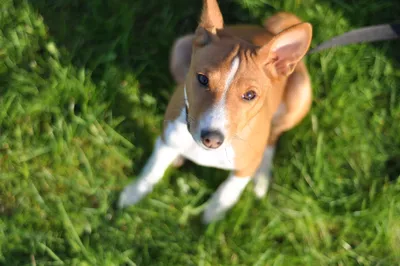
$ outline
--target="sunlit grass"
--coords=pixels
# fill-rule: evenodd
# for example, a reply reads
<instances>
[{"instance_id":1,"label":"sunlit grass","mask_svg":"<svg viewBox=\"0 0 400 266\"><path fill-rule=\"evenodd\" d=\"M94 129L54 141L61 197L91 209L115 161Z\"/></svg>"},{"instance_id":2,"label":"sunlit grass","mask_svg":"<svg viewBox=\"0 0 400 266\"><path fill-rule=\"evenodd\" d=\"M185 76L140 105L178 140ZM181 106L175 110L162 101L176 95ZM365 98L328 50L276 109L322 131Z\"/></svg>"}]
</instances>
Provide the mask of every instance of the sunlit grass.
<instances>
[{"instance_id":1,"label":"sunlit grass","mask_svg":"<svg viewBox=\"0 0 400 266\"><path fill-rule=\"evenodd\" d=\"M398 56L398 42L387 42L374 45L359 45L330 50L305 58L313 80L314 100L311 112L301 124L281 138L274 166L275 183L267 197L261 201L256 200L250 187L224 221L206 227L200 224L197 211L227 174L223 171L199 167L189 163L179 170L171 169L152 194L138 205L123 211L116 210L115 204L119 191L137 175L151 151L153 143L161 128L162 116L174 86L168 67L169 50L175 38L195 29L201 5L201 1L112 1L90 0L20 1L0 0L0 265L395 265L399 264L400 236L400 104ZM263 18L281 9L294 12L314 25L313 46L329 38L359 26L399 20L400 4L396 1L272 1L243 0L222 2L221 7L228 23L239 22L261 23Z\"/></svg>"}]
</instances>

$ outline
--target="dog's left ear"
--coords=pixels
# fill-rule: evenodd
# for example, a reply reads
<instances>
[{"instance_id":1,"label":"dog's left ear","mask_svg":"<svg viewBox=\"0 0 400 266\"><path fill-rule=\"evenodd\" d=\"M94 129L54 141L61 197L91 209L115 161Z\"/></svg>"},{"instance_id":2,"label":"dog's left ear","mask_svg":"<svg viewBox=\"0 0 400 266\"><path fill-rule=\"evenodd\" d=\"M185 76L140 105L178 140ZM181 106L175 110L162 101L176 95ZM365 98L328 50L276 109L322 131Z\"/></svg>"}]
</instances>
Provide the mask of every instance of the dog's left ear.
<instances>
[{"instance_id":1,"label":"dog's left ear","mask_svg":"<svg viewBox=\"0 0 400 266\"><path fill-rule=\"evenodd\" d=\"M218 39L217 34L217 30L222 29L224 24L223 19L217 0L203 0L203 8L199 24L197 29L195 33L195 37L194 44L198 46L203 46L209 43L213 40Z\"/></svg>"},{"instance_id":2,"label":"dog's left ear","mask_svg":"<svg viewBox=\"0 0 400 266\"><path fill-rule=\"evenodd\" d=\"M281 76L289 76L294 70L297 64L304 56L308 50L312 39L312 26L308 23L301 23L284 30L277 35L267 44L259 49L257 53L266 71L276 77Z\"/></svg>"}]
</instances>

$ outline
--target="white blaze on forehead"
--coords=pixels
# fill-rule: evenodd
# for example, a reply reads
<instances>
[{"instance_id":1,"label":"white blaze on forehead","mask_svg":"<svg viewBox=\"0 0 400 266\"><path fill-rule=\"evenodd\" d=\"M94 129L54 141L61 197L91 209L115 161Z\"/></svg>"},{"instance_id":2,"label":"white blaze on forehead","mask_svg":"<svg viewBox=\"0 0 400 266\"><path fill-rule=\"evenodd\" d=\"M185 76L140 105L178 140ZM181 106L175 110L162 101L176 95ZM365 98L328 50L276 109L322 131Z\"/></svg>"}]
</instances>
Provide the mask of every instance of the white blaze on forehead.
<instances>
[{"instance_id":1,"label":"white blaze on forehead","mask_svg":"<svg viewBox=\"0 0 400 266\"><path fill-rule=\"evenodd\" d=\"M226 95L232 83L239 68L240 60L238 56L235 56L231 63L231 67L228 73L225 83L224 91L220 100L217 104L213 105L209 110L205 112L199 123L199 131L206 129L215 130L219 130L225 135L227 120L225 106L226 99Z\"/></svg>"},{"instance_id":2,"label":"white blaze on forehead","mask_svg":"<svg viewBox=\"0 0 400 266\"><path fill-rule=\"evenodd\" d=\"M238 56L236 56L233 60L231 64L231 67L227 77L225 85L224 96L225 96L227 91L231 85L234 78L238 70L239 66L240 60Z\"/></svg>"},{"instance_id":3,"label":"white blaze on forehead","mask_svg":"<svg viewBox=\"0 0 400 266\"><path fill-rule=\"evenodd\" d=\"M188 96L187 97L186 83L184 86L184 100L187 107L189 107Z\"/></svg>"}]
</instances>

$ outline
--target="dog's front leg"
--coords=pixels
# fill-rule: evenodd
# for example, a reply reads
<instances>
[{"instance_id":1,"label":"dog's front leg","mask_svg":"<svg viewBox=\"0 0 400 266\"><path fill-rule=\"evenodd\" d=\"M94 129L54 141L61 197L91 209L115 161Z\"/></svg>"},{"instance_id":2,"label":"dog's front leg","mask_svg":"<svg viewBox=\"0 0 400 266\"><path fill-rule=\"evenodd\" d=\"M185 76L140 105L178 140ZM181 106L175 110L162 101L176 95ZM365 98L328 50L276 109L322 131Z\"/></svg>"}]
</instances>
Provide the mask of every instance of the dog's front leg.
<instances>
[{"instance_id":1,"label":"dog's front leg","mask_svg":"<svg viewBox=\"0 0 400 266\"><path fill-rule=\"evenodd\" d=\"M154 149L151 156L140 174L137 180L136 180L126 187L124 189L120 196L118 205L120 209L134 204L138 202L145 196L152 191L153 187L163 176L165 171L174 160L178 157L179 153L176 149L170 147L164 143L160 137L159 137L156 142Z\"/></svg>"},{"instance_id":2,"label":"dog's front leg","mask_svg":"<svg viewBox=\"0 0 400 266\"><path fill-rule=\"evenodd\" d=\"M226 180L218 187L217 191L213 194L212 198L208 201L207 206L203 214L203 223L209 223L213 221L220 220L228 210L232 208L239 199L244 189L251 179L251 176L245 177L238 176L236 172L232 172Z\"/></svg>"}]
</instances>

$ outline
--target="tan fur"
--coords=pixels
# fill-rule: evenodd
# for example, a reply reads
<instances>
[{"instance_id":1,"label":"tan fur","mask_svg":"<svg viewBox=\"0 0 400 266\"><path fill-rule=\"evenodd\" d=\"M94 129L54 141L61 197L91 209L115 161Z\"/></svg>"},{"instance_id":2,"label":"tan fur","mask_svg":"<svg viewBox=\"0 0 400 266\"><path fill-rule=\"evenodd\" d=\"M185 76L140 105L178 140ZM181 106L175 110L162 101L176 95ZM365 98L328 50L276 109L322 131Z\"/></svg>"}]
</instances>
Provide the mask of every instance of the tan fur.
<instances>
[{"instance_id":1,"label":"tan fur","mask_svg":"<svg viewBox=\"0 0 400 266\"><path fill-rule=\"evenodd\" d=\"M273 16L265 20L263 24L266 30L275 35L276 35L285 29L289 28L290 27L301 23L302 22L299 18L294 15L290 13L284 12L280 12L278 13L277 13Z\"/></svg>"},{"instance_id":2,"label":"tan fur","mask_svg":"<svg viewBox=\"0 0 400 266\"><path fill-rule=\"evenodd\" d=\"M307 69L301 60L308 50L312 35L311 24L301 22L296 16L286 13L279 13L266 21L264 27L249 25L225 26L216 0L203 0L203 10L199 24L194 34L182 37L175 42L171 55L170 70L178 85L167 107L163 132L161 139L157 139L153 152L136 181L125 187L120 196L118 206L123 208L138 202L146 195L151 192L156 183L160 181L168 166L182 164L181 155L200 165L231 170L229 177L220 185L208 202L203 215L203 221L207 223L220 219L236 203L247 184L254 178L254 191L257 197L262 197L267 192L270 180L269 174L275 149L275 143L281 134L298 124L308 112L311 104L311 86Z\"/></svg>"},{"instance_id":3,"label":"tan fur","mask_svg":"<svg viewBox=\"0 0 400 266\"><path fill-rule=\"evenodd\" d=\"M218 29L221 29L223 26L223 20L222 15L217 2L214 0L204 0L203 3L203 10L200 21L200 25L199 26L213 33Z\"/></svg>"},{"instance_id":4,"label":"tan fur","mask_svg":"<svg viewBox=\"0 0 400 266\"><path fill-rule=\"evenodd\" d=\"M165 116L166 122L176 119L184 106L183 89L185 83L188 88L187 92L190 104L189 113L189 120L196 122L203 113L222 97L224 85L222 81L226 79L233 56L240 56L240 66L234 82L234 90L230 90L227 96L227 103L226 107L229 117L229 134L227 138L232 145L237 156L235 163L235 176L252 176L256 171L262 159L263 153L267 144L274 144L282 133L292 128L300 122L309 111L312 97L310 79L306 68L303 62L277 62L277 57L271 50L277 40L274 36L285 30L291 34L302 34L309 31L310 24L301 24L300 18L288 13L279 13L265 21L264 27L250 25L224 26L216 1L205 1L205 7L199 27L194 35L188 35L181 38L174 45L171 62L171 71L178 85L169 103ZM242 101L240 95L247 91L250 87L256 91L259 99L252 103ZM196 77L197 72L207 74L210 85L208 91L199 87ZM273 118L280 104L285 104L285 112ZM197 130L194 122L190 132ZM215 8L210 12L206 13L209 7ZM194 53L190 59L185 55ZM308 47L311 40L311 35L309 42L304 44ZM195 62L189 69L191 60Z\"/></svg>"}]
</instances>

